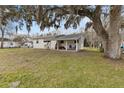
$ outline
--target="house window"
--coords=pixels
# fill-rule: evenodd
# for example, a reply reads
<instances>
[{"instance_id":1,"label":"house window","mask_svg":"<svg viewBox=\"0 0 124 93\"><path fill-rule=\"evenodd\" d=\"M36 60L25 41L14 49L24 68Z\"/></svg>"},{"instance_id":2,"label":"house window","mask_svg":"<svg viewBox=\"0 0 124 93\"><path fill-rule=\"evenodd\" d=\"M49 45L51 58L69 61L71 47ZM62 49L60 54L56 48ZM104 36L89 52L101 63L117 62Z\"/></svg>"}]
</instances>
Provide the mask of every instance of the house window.
<instances>
[{"instance_id":1,"label":"house window","mask_svg":"<svg viewBox=\"0 0 124 93\"><path fill-rule=\"evenodd\" d=\"M76 40L73 42L76 43Z\"/></svg>"},{"instance_id":2,"label":"house window","mask_svg":"<svg viewBox=\"0 0 124 93\"><path fill-rule=\"evenodd\" d=\"M60 43L64 43L63 39Z\"/></svg>"},{"instance_id":3,"label":"house window","mask_svg":"<svg viewBox=\"0 0 124 93\"><path fill-rule=\"evenodd\" d=\"M11 45L13 45L12 41L10 44Z\"/></svg>"},{"instance_id":4,"label":"house window","mask_svg":"<svg viewBox=\"0 0 124 93\"><path fill-rule=\"evenodd\" d=\"M36 43L38 44L39 42L37 39Z\"/></svg>"},{"instance_id":5,"label":"house window","mask_svg":"<svg viewBox=\"0 0 124 93\"><path fill-rule=\"evenodd\" d=\"M77 43L79 43L79 40L77 40Z\"/></svg>"},{"instance_id":6,"label":"house window","mask_svg":"<svg viewBox=\"0 0 124 93\"><path fill-rule=\"evenodd\" d=\"M77 43L79 43L79 40L77 40ZM76 40L73 42L76 43Z\"/></svg>"}]
</instances>

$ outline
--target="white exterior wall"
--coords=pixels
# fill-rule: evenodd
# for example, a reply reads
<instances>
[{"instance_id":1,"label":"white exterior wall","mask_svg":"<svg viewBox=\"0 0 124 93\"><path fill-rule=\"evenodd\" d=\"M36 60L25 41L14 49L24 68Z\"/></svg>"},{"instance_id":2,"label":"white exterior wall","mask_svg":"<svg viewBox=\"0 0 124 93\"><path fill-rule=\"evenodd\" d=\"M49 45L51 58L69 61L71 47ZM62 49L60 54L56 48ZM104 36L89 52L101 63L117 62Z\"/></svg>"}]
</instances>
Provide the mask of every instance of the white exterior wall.
<instances>
[{"instance_id":1,"label":"white exterior wall","mask_svg":"<svg viewBox=\"0 0 124 93\"><path fill-rule=\"evenodd\" d=\"M27 42L25 43L24 43L22 47L25 48L32 48L33 45L31 44L33 43Z\"/></svg>"},{"instance_id":2,"label":"white exterior wall","mask_svg":"<svg viewBox=\"0 0 124 93\"><path fill-rule=\"evenodd\" d=\"M80 40L79 38L79 49L83 49L84 47L84 37L82 36Z\"/></svg>"},{"instance_id":3,"label":"white exterior wall","mask_svg":"<svg viewBox=\"0 0 124 93\"><path fill-rule=\"evenodd\" d=\"M51 41L50 44L50 49L53 49L54 50L56 45L56 41Z\"/></svg>"},{"instance_id":4,"label":"white exterior wall","mask_svg":"<svg viewBox=\"0 0 124 93\"><path fill-rule=\"evenodd\" d=\"M9 48L10 44L10 42L8 41L4 41L3 46L5 48ZM0 43L0 48L1 46L1 41Z\"/></svg>"},{"instance_id":5,"label":"white exterior wall","mask_svg":"<svg viewBox=\"0 0 124 93\"><path fill-rule=\"evenodd\" d=\"M17 42L5 41L4 40L3 47L6 48L10 48L19 47L19 43ZM0 41L0 45L1 47L1 43ZM11 44L12 42L12 46Z\"/></svg>"},{"instance_id":6,"label":"white exterior wall","mask_svg":"<svg viewBox=\"0 0 124 93\"><path fill-rule=\"evenodd\" d=\"M80 45L80 40L81 40L80 38L78 42L78 40L76 40L76 51L79 51L81 43Z\"/></svg>"},{"instance_id":7,"label":"white exterior wall","mask_svg":"<svg viewBox=\"0 0 124 93\"><path fill-rule=\"evenodd\" d=\"M47 48L45 46L46 44L47 43L42 40L44 39L39 39L37 40L33 40L33 48L44 48L42 49ZM38 44L37 42L38 40Z\"/></svg>"},{"instance_id":8,"label":"white exterior wall","mask_svg":"<svg viewBox=\"0 0 124 93\"><path fill-rule=\"evenodd\" d=\"M33 40L33 48L37 48L48 49L55 49L56 43L56 41L46 42L45 43L43 39L39 39L37 40ZM37 42L38 40L38 44Z\"/></svg>"},{"instance_id":9,"label":"white exterior wall","mask_svg":"<svg viewBox=\"0 0 124 93\"><path fill-rule=\"evenodd\" d=\"M21 45L17 42L11 42L10 43L10 47L19 47ZM11 44L12 43L12 46Z\"/></svg>"}]
</instances>

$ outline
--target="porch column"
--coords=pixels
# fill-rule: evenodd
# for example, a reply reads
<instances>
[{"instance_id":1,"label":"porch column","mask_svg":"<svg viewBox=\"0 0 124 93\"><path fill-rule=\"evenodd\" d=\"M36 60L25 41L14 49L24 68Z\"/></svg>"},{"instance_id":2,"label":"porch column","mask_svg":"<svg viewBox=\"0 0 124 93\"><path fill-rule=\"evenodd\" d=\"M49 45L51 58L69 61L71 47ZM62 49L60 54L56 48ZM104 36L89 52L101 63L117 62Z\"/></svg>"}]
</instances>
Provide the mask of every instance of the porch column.
<instances>
[{"instance_id":1,"label":"porch column","mask_svg":"<svg viewBox=\"0 0 124 93\"><path fill-rule=\"evenodd\" d=\"M66 39L66 41L66 52L67 50L68 44Z\"/></svg>"},{"instance_id":2,"label":"porch column","mask_svg":"<svg viewBox=\"0 0 124 93\"><path fill-rule=\"evenodd\" d=\"M76 39L76 51L78 51L78 43Z\"/></svg>"},{"instance_id":3,"label":"porch column","mask_svg":"<svg viewBox=\"0 0 124 93\"><path fill-rule=\"evenodd\" d=\"M59 50L59 41L57 41L57 50Z\"/></svg>"}]
</instances>

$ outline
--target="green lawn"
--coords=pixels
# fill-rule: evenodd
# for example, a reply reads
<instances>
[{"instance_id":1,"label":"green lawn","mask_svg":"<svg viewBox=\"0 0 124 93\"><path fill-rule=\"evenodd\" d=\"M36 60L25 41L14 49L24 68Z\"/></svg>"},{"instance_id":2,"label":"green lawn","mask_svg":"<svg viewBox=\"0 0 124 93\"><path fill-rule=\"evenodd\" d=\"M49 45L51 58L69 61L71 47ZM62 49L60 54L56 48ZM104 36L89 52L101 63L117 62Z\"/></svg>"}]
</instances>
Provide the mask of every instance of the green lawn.
<instances>
[{"instance_id":1,"label":"green lawn","mask_svg":"<svg viewBox=\"0 0 124 93\"><path fill-rule=\"evenodd\" d=\"M124 87L124 59L120 60L116 60L116 61L108 59L102 57L102 54L96 51L92 51L72 52L65 52L55 51L36 49L0 49L0 87L10 87L13 82L20 82L18 86L16 87L48 87L46 88L53 87L76 87L74 88L81 87Z\"/></svg>"}]
</instances>

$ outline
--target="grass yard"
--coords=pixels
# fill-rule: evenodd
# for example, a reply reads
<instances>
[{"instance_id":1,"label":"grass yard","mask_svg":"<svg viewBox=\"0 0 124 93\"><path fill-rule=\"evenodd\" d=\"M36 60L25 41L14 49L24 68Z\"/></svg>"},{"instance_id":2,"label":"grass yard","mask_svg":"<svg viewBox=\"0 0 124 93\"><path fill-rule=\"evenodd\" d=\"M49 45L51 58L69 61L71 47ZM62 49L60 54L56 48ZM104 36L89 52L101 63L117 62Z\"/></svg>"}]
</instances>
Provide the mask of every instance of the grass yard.
<instances>
[{"instance_id":1,"label":"grass yard","mask_svg":"<svg viewBox=\"0 0 124 93\"><path fill-rule=\"evenodd\" d=\"M81 88L88 87L124 87L124 59L120 60L113 60L107 59L102 57L102 54L96 51L92 51L72 52L65 52L55 51L36 49L0 49L0 87L12 87L12 84L16 82L20 82L15 86L18 87L22 87L20 88L29 87L48 87L46 88L55 87L76 87L74 88L81 87Z\"/></svg>"}]
</instances>

